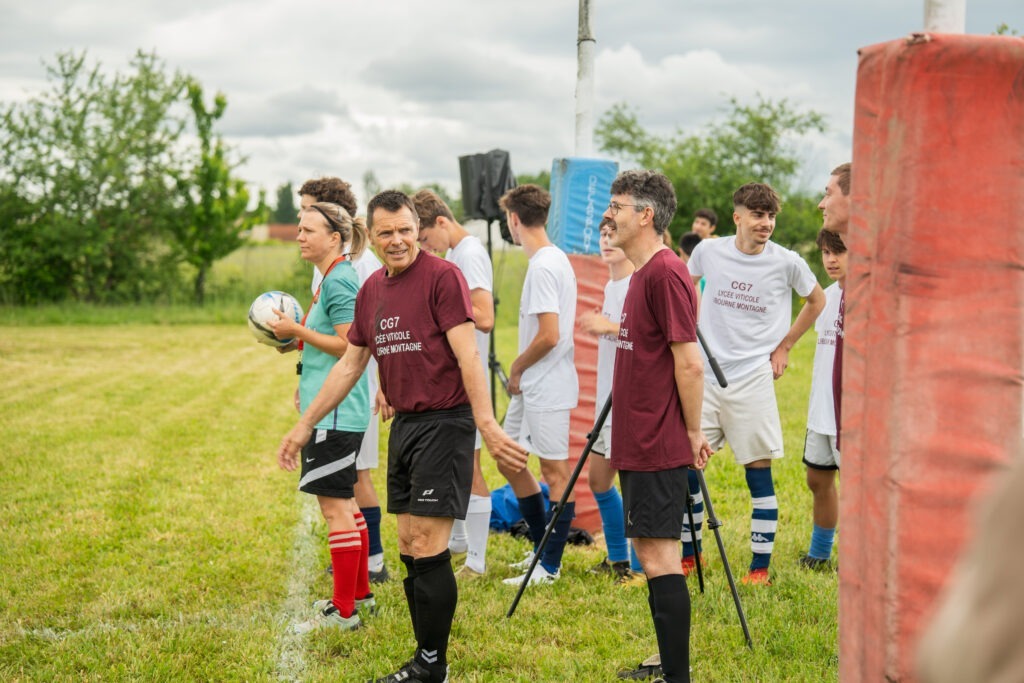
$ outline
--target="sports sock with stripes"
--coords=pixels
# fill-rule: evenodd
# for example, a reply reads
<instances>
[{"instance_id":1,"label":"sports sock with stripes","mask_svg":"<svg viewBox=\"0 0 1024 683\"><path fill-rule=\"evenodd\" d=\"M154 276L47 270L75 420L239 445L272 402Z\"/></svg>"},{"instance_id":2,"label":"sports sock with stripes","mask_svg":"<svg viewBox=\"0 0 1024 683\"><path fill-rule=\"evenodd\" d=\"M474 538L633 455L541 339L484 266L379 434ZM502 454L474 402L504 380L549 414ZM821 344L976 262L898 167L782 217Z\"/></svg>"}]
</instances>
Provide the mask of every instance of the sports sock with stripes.
<instances>
[{"instance_id":1,"label":"sports sock with stripes","mask_svg":"<svg viewBox=\"0 0 1024 683\"><path fill-rule=\"evenodd\" d=\"M367 597L370 593L368 566L368 550L369 546L367 524L361 512L357 512L354 516L356 523L356 527L359 532L361 545L360 552L359 566L355 588L356 592L356 597L361 599Z\"/></svg>"},{"instance_id":2,"label":"sports sock with stripes","mask_svg":"<svg viewBox=\"0 0 1024 683\"><path fill-rule=\"evenodd\" d=\"M698 551L702 553L702 529L704 517L704 501L695 470L688 470L688 494L691 498L693 513L693 532L691 532L689 515L684 512L684 518L681 536L683 557L694 557Z\"/></svg>"},{"instance_id":3,"label":"sports sock with stripes","mask_svg":"<svg viewBox=\"0 0 1024 683\"><path fill-rule=\"evenodd\" d=\"M750 570L767 568L770 563L778 522L778 506L770 468L746 468L746 479L752 501L751 536L752 560Z\"/></svg>"},{"instance_id":4,"label":"sports sock with stripes","mask_svg":"<svg viewBox=\"0 0 1024 683\"><path fill-rule=\"evenodd\" d=\"M350 617L355 609L355 603L357 578L361 548L360 536L357 530L330 532L328 538L331 557L333 581L333 589L332 602L343 617Z\"/></svg>"}]
</instances>

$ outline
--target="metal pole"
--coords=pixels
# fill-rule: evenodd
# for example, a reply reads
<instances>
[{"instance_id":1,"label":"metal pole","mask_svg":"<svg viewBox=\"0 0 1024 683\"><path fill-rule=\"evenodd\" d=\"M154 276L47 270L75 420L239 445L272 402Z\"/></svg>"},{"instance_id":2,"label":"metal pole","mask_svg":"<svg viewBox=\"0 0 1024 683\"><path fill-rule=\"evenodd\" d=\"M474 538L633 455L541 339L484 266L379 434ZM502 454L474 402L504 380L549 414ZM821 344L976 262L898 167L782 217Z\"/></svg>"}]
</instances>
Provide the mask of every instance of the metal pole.
<instances>
[{"instance_id":1,"label":"metal pole","mask_svg":"<svg viewBox=\"0 0 1024 683\"><path fill-rule=\"evenodd\" d=\"M575 135L575 155L586 157L593 155L594 123L594 67L596 42L592 32L590 18L590 0L579 0L579 16L577 46L577 56L578 66L576 90Z\"/></svg>"},{"instance_id":2,"label":"metal pole","mask_svg":"<svg viewBox=\"0 0 1024 683\"><path fill-rule=\"evenodd\" d=\"M924 27L926 32L957 34L964 34L966 25L966 0L925 0Z\"/></svg>"}]
</instances>

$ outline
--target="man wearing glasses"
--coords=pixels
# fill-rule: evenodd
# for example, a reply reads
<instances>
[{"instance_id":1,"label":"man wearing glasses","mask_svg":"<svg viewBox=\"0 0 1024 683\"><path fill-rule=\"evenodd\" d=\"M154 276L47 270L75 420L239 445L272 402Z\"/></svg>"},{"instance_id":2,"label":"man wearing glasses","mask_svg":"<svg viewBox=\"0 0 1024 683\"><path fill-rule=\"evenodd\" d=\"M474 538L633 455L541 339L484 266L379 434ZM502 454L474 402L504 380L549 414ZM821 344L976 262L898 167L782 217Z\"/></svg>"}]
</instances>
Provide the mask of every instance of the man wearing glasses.
<instances>
[{"instance_id":1,"label":"man wearing glasses","mask_svg":"<svg viewBox=\"0 0 1024 683\"><path fill-rule=\"evenodd\" d=\"M712 452L701 430L704 367L696 335L697 296L687 268L661 240L676 210L675 190L666 175L650 171L636 170L620 173L611 186L612 199L604 216L611 246L621 248L636 268L622 310L613 375L612 396L611 466L619 471L627 537L631 538L648 580L648 601L659 647L660 663L618 673L622 679L662 675L658 680L689 683L690 600L679 558L680 529L683 521L689 467L703 468Z\"/></svg>"}]
</instances>

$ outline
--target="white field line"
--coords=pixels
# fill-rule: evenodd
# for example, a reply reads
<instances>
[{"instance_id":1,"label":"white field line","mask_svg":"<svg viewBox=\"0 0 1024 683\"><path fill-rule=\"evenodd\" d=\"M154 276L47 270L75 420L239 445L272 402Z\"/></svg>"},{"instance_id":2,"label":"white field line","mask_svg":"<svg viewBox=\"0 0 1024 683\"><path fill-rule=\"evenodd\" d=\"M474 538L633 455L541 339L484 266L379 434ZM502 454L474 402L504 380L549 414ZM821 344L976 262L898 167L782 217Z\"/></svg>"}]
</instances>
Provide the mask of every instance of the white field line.
<instances>
[{"instance_id":1,"label":"white field line","mask_svg":"<svg viewBox=\"0 0 1024 683\"><path fill-rule=\"evenodd\" d=\"M313 584L318 568L316 561L319 555L313 529L314 524L320 513L315 497L298 491L300 512L293 536L293 545L287 583L287 596L282 607L282 629L279 636L278 679L284 681L302 681L305 677L306 664L303 636L293 632L292 625L309 617L311 604L309 588Z\"/></svg>"},{"instance_id":2,"label":"white field line","mask_svg":"<svg viewBox=\"0 0 1024 683\"><path fill-rule=\"evenodd\" d=\"M309 618L311 601L309 587L314 584L319 567L317 560L319 553L313 529L319 517L319 509L314 496L297 492L299 515L293 534L293 544L287 583L287 595L279 616L280 634L278 641L279 652L277 668L279 679L283 681L302 681L305 677L306 664L303 636L293 633L293 624ZM96 622L82 629L24 628L17 623L14 630L18 635L56 642L92 637L99 633L131 633L153 625L165 628L174 625L189 625L198 623L237 628L241 626L237 619L207 615L179 614L177 619L149 619L138 622ZM264 618L256 615L254 619Z\"/></svg>"}]
</instances>

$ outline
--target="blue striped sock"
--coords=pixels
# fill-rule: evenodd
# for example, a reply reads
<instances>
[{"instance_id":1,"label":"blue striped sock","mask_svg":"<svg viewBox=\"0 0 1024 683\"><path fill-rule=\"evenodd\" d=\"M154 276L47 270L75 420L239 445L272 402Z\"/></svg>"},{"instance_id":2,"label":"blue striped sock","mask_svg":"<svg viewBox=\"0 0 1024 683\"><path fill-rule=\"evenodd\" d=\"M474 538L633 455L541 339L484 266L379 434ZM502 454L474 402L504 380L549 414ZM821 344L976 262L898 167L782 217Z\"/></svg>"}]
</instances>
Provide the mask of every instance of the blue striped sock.
<instances>
[{"instance_id":1,"label":"blue striped sock","mask_svg":"<svg viewBox=\"0 0 1024 683\"><path fill-rule=\"evenodd\" d=\"M628 545L626 541L622 499L617 489L613 487L606 491L593 494L600 514L606 543L608 559L611 563L628 560Z\"/></svg>"},{"instance_id":2,"label":"blue striped sock","mask_svg":"<svg viewBox=\"0 0 1024 683\"><path fill-rule=\"evenodd\" d=\"M753 555L750 570L767 568L770 563L778 522L778 505L770 468L746 468L746 481L751 494L752 503L751 536L751 547Z\"/></svg>"},{"instance_id":3,"label":"blue striped sock","mask_svg":"<svg viewBox=\"0 0 1024 683\"><path fill-rule=\"evenodd\" d=\"M830 559L834 540L835 528L824 528L817 525L813 525L812 535L808 555L814 558L827 560Z\"/></svg>"},{"instance_id":4,"label":"blue striped sock","mask_svg":"<svg viewBox=\"0 0 1024 683\"><path fill-rule=\"evenodd\" d=\"M689 515L684 511L684 515L681 536L683 553L683 557L691 557L696 555L694 544L697 551L702 552L702 529L704 517L704 503L697 476L696 471L688 470L688 494L692 499L694 531L691 535Z\"/></svg>"}]
</instances>

